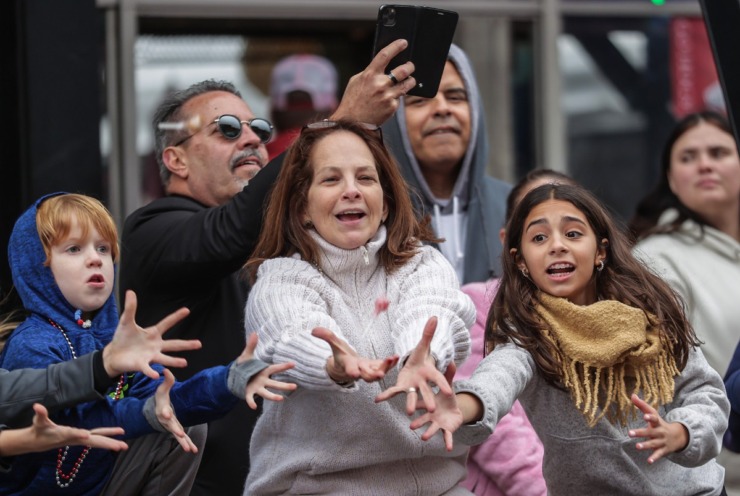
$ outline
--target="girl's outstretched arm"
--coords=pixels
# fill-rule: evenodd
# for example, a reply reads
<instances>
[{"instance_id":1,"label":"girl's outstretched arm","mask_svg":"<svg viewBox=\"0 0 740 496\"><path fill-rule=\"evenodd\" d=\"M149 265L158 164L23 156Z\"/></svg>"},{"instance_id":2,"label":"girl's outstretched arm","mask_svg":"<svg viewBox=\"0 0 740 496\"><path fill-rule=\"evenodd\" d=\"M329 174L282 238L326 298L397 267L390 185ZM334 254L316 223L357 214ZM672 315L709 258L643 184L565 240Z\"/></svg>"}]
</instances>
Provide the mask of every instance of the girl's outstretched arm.
<instances>
[{"instance_id":1,"label":"girl's outstretched arm","mask_svg":"<svg viewBox=\"0 0 740 496\"><path fill-rule=\"evenodd\" d=\"M636 443L636 450L653 450L652 454L647 460L650 464L671 453L681 451L688 445L689 437L687 428L679 422L667 422L661 418L656 410L633 393L631 399L634 405L643 412L647 427L640 429L629 430L629 436L633 438L644 438L648 440Z\"/></svg>"}]
</instances>

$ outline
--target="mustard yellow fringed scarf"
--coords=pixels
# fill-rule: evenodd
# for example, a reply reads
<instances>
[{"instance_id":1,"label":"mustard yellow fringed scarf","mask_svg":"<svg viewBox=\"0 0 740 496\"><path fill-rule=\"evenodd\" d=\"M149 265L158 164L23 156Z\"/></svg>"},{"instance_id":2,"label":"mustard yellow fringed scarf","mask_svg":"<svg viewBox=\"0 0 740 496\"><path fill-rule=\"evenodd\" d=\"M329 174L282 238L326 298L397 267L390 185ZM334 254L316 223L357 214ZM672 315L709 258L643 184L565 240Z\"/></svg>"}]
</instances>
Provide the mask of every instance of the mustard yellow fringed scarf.
<instances>
[{"instance_id":1,"label":"mustard yellow fringed scarf","mask_svg":"<svg viewBox=\"0 0 740 496\"><path fill-rule=\"evenodd\" d=\"M642 391L644 400L654 407L670 403L674 393L674 377L679 374L674 359L661 341L659 328L647 319L643 311L614 300L600 301L588 306L575 305L567 300L540 293L536 312L551 329L542 333L554 344L560 355L562 379L565 386L570 392L576 406L584 415L590 426L594 426L605 414L611 422L619 421L623 426L636 411L630 399L631 394Z\"/></svg>"}]
</instances>

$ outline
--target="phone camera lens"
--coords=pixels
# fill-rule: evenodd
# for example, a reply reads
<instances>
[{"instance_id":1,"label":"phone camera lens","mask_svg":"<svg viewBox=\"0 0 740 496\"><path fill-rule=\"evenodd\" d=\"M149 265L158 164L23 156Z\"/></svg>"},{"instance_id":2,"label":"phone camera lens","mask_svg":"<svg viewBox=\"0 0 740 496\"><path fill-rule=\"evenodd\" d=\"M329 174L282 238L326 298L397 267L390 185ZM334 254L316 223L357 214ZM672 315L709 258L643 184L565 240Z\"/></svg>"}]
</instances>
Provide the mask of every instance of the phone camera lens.
<instances>
[{"instance_id":1,"label":"phone camera lens","mask_svg":"<svg viewBox=\"0 0 740 496\"><path fill-rule=\"evenodd\" d=\"M389 8L384 10L382 15L382 19L383 23L386 27L391 27L395 25L396 21L396 12L394 8Z\"/></svg>"}]
</instances>

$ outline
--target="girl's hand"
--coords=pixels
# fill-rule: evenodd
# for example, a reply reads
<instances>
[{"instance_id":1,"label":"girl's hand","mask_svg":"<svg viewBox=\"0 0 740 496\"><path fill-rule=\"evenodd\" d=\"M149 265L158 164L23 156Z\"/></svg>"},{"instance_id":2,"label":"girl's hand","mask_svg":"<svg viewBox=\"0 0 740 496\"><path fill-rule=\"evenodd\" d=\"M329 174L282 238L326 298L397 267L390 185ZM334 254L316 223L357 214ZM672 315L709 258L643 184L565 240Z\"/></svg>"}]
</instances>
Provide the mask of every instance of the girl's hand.
<instances>
[{"instance_id":1,"label":"girl's hand","mask_svg":"<svg viewBox=\"0 0 740 496\"><path fill-rule=\"evenodd\" d=\"M277 389L283 391L292 391L296 389L296 384L278 381L271 378L272 375L283 372L294 367L293 363L272 364L261 371L249 380L246 390L246 400L248 405L251 409L256 410L258 406L254 399L254 395L258 395L265 399L278 402L284 400L283 396L279 394L271 392L267 388ZM250 334L245 348L241 355L236 359L237 363L242 363L253 358L258 340L257 333Z\"/></svg>"},{"instance_id":2,"label":"girl's hand","mask_svg":"<svg viewBox=\"0 0 740 496\"><path fill-rule=\"evenodd\" d=\"M327 342L331 347L333 354L327 361L326 369L331 379L338 383L349 383L358 379L368 382L374 382L383 379L388 371L397 364L399 357L395 355L381 359L371 359L359 356L346 342L338 337L331 331L325 328L318 327L312 330L312 335Z\"/></svg>"},{"instance_id":3,"label":"girl's hand","mask_svg":"<svg viewBox=\"0 0 740 496\"><path fill-rule=\"evenodd\" d=\"M412 421L410 427L415 430L429 423L430 424L426 431L422 434L421 438L424 442L430 439L441 429L443 433L445 444L447 451L453 450L453 432L459 428L463 422L463 415L458 405L455 393L446 394L441 391L436 395L436 401L437 407L434 412L427 412Z\"/></svg>"},{"instance_id":4,"label":"girl's hand","mask_svg":"<svg viewBox=\"0 0 740 496\"><path fill-rule=\"evenodd\" d=\"M120 427L104 428L98 428L89 430L57 425L49 418L47 409L42 405L37 403L32 406L35 413L31 429L32 436L40 451L70 445L84 445L116 451L126 450L128 446L125 442L111 438L112 436L121 435L125 432Z\"/></svg>"},{"instance_id":5,"label":"girl's hand","mask_svg":"<svg viewBox=\"0 0 740 496\"><path fill-rule=\"evenodd\" d=\"M171 404L169 394L171 389L175 382L174 376L168 369L164 369L164 380L158 387L154 395L155 401L155 411L157 418L162 426L173 435L182 447L185 452L198 453L198 448L186 433L175 415L174 410Z\"/></svg>"},{"instance_id":6,"label":"girl's hand","mask_svg":"<svg viewBox=\"0 0 740 496\"><path fill-rule=\"evenodd\" d=\"M400 393L407 393L406 413L411 416L418 408L425 409L429 412L434 412L436 407L435 400L435 394L432 390L430 383L435 385L439 388L439 392L444 395L453 395L452 390L446 377L436 369L434 358L430 354L431 343L437 326L437 317L431 317L426 324L420 342L409 356L405 364L399 373L396 385L379 394L375 399L376 403L387 400ZM421 395L422 401L421 405L417 405L419 395Z\"/></svg>"},{"instance_id":7,"label":"girl's hand","mask_svg":"<svg viewBox=\"0 0 740 496\"><path fill-rule=\"evenodd\" d=\"M120 451L128 448L125 442L113 438L111 437L124 434L123 428L100 428L89 430L55 424L49 417L47 409L37 402L33 407L35 414L31 426L23 429L3 431L5 441L14 434L22 434L19 438L20 443L17 449L12 446L3 446L2 454L6 456L30 452L40 452L69 445L83 445L115 451Z\"/></svg>"},{"instance_id":8,"label":"girl's hand","mask_svg":"<svg viewBox=\"0 0 740 496\"><path fill-rule=\"evenodd\" d=\"M647 441L636 443L636 449L641 450L646 450L650 449L654 450L652 454L647 461L651 464L663 457L674 452L680 451L687 446L689 439L688 433L684 425L677 422L669 423L665 421L658 415L657 411L635 394L631 397L632 402L644 413L644 419L648 425L646 428L633 430L629 431L629 437L636 437L647 438Z\"/></svg>"}]
</instances>

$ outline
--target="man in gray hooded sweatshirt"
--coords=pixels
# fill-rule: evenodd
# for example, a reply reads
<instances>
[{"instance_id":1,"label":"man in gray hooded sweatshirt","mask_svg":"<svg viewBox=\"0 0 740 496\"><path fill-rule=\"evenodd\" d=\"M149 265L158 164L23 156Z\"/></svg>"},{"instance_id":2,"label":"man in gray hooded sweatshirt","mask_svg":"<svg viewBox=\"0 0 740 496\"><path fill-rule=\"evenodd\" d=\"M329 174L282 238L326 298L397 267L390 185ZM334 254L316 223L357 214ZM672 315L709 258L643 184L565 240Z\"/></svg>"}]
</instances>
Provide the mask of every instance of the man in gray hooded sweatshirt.
<instances>
[{"instance_id":1,"label":"man in gray hooded sweatshirt","mask_svg":"<svg viewBox=\"0 0 740 496\"><path fill-rule=\"evenodd\" d=\"M395 116L384 125L383 130L387 144L393 152L407 183L419 194L412 195L420 215L432 214L432 226L438 237L446 239L438 247L455 268L461 283L477 282L500 276L501 268L500 258L502 249L498 233L504 223L506 198L512 186L485 174L488 161L488 148L481 98L471 65L467 57L459 47L452 44L437 95L433 98L405 96Z\"/></svg>"}]
</instances>

